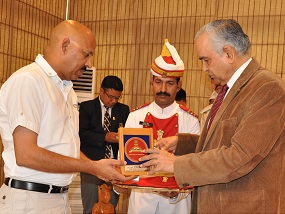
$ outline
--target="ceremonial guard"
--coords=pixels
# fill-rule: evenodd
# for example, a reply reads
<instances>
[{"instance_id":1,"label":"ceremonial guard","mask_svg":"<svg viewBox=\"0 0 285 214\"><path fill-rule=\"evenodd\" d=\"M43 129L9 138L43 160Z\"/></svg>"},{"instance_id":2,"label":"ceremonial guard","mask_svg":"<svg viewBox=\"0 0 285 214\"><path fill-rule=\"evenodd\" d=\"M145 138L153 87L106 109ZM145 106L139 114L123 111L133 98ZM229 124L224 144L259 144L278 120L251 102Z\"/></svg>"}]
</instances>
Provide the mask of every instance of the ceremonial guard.
<instances>
[{"instance_id":1,"label":"ceremonial guard","mask_svg":"<svg viewBox=\"0 0 285 214\"><path fill-rule=\"evenodd\" d=\"M199 121L196 115L186 107L175 102L176 93L180 90L181 86L180 78L184 72L184 64L174 47L166 40L161 56L157 57L151 67L152 76L150 82L154 95L155 100L135 109L130 113L125 126L127 128L135 128L152 127L154 141L156 141L163 137L172 136L176 135L178 133L185 133L200 134ZM163 194L136 189L137 190L132 190L129 202L128 212L129 214L136 213L159 213L163 214L168 213L190 213L191 199L191 194L185 193L175 194L174 196L168 197L164 194ZM156 183L162 182L166 182L165 178L160 176L156 176L155 180L151 180Z\"/></svg>"}]
</instances>

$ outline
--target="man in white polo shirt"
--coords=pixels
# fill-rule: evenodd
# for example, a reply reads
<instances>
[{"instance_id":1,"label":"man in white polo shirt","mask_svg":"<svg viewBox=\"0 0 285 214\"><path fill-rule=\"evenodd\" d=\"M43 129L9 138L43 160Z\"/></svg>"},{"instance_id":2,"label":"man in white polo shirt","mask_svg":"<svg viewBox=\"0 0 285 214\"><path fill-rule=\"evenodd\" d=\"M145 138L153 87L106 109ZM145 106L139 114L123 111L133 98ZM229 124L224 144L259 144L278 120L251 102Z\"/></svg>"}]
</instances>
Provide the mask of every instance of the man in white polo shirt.
<instances>
[{"instance_id":1,"label":"man in white polo shirt","mask_svg":"<svg viewBox=\"0 0 285 214\"><path fill-rule=\"evenodd\" d=\"M0 94L0 130L4 148L3 155L4 163L5 181L0 190L0 207L1 213L71 213L67 193L69 185L78 171L93 174L106 180L125 180L125 177L116 171L115 167L122 164L119 160L108 159L97 161L90 160L80 152L80 142L78 132L79 127L78 118L77 98L72 86L71 80L76 79L81 75L86 67L91 67L91 60L96 44L94 35L87 27L75 21L67 20L62 22L53 29L48 44L44 50L44 55L37 55L35 62L16 71L2 86Z\"/></svg>"}]
</instances>

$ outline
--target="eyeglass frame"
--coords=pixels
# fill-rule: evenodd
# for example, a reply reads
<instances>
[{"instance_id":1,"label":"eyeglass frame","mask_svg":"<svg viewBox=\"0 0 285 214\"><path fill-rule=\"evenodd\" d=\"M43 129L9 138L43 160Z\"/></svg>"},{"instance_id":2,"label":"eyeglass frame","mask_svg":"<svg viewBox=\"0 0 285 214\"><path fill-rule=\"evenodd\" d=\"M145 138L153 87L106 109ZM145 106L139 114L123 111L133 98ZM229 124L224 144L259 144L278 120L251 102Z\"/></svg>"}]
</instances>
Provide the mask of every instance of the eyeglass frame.
<instances>
[{"instance_id":1,"label":"eyeglass frame","mask_svg":"<svg viewBox=\"0 0 285 214\"><path fill-rule=\"evenodd\" d=\"M112 95L109 95L104 89L104 92L110 100L114 100L113 99L117 101L119 101L122 97L123 96L117 97L116 97Z\"/></svg>"}]
</instances>

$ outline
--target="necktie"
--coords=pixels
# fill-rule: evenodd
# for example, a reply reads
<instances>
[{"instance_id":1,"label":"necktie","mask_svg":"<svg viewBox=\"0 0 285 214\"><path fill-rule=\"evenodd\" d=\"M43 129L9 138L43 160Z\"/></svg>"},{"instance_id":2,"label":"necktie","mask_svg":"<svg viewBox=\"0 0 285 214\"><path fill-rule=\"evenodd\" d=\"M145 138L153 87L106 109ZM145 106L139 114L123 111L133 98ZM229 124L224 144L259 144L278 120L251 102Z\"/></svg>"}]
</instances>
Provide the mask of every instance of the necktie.
<instances>
[{"instance_id":1,"label":"necktie","mask_svg":"<svg viewBox=\"0 0 285 214\"><path fill-rule=\"evenodd\" d=\"M110 122L111 120L109 112L108 113L109 107L105 106L104 105L105 109L105 112L103 126L105 132L107 132L105 133L110 132L111 123Z\"/></svg>"},{"instance_id":2,"label":"necktie","mask_svg":"<svg viewBox=\"0 0 285 214\"><path fill-rule=\"evenodd\" d=\"M111 120L109 112L108 113L109 107L105 106L104 105L105 109L105 112L103 126L105 132L107 132L105 133L110 132L111 122ZM106 158L110 158L111 154L111 150L112 148L110 144L106 143L105 159Z\"/></svg>"},{"instance_id":3,"label":"necktie","mask_svg":"<svg viewBox=\"0 0 285 214\"><path fill-rule=\"evenodd\" d=\"M222 103L226 93L229 88L227 85L224 85L222 88L222 89L219 93L215 102L212 108L213 108L210 119L208 126L208 130L209 130L212 123L216 114Z\"/></svg>"}]
</instances>

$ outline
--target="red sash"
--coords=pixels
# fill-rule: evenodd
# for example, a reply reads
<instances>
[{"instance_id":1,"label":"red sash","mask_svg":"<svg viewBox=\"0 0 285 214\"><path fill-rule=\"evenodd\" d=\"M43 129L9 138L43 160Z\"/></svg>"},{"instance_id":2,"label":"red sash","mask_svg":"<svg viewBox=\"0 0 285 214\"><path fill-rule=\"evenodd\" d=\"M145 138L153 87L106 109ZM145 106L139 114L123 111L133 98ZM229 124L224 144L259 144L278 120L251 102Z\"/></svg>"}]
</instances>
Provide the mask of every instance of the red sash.
<instances>
[{"instance_id":1,"label":"red sash","mask_svg":"<svg viewBox=\"0 0 285 214\"><path fill-rule=\"evenodd\" d=\"M155 117L150 113L148 112L145 118L144 122L150 123L153 124L153 138L156 140L158 140L162 138L176 135L178 132L178 115L177 113L170 117L165 119L160 119ZM144 126L145 129L148 126Z\"/></svg>"},{"instance_id":2,"label":"red sash","mask_svg":"<svg viewBox=\"0 0 285 214\"><path fill-rule=\"evenodd\" d=\"M132 181L132 180L124 182L125 185L137 186L142 187L147 187L160 188L175 189L175 190L177 189L184 190L193 188L192 186L188 186L180 188L177 184L174 176L170 177L167 177L157 176L155 177L140 177L138 182Z\"/></svg>"},{"instance_id":3,"label":"red sash","mask_svg":"<svg viewBox=\"0 0 285 214\"><path fill-rule=\"evenodd\" d=\"M160 119L155 117L150 113L148 112L145 118L144 122L151 123L153 124L153 133L154 141L158 140L162 138L176 135L178 132L178 115L177 113L170 117L165 119ZM156 177L140 177L138 182L137 183L131 182L126 182L130 185L136 185L144 187L168 188L171 189L180 189L176 182L175 178L174 176L168 177L158 176L154 176ZM148 126L144 126L145 129Z\"/></svg>"}]
</instances>

